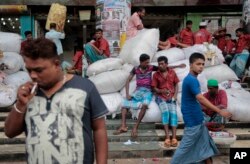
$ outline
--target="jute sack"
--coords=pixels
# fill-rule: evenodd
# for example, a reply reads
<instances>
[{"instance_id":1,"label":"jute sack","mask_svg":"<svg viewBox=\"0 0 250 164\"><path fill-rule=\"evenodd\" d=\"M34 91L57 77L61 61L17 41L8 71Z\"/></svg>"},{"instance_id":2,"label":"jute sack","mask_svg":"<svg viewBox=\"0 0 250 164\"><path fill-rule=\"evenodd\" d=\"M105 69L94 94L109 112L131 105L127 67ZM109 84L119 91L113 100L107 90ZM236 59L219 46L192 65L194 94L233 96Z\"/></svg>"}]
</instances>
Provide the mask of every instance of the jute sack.
<instances>
[{"instance_id":1,"label":"jute sack","mask_svg":"<svg viewBox=\"0 0 250 164\"><path fill-rule=\"evenodd\" d=\"M55 23L57 24L57 28L56 30L60 32L64 31L64 27L66 18L66 14L67 10L66 6L61 5L57 3L52 3L52 4L49 11L46 23L46 30L49 30L50 28L50 23Z\"/></svg>"}]
</instances>

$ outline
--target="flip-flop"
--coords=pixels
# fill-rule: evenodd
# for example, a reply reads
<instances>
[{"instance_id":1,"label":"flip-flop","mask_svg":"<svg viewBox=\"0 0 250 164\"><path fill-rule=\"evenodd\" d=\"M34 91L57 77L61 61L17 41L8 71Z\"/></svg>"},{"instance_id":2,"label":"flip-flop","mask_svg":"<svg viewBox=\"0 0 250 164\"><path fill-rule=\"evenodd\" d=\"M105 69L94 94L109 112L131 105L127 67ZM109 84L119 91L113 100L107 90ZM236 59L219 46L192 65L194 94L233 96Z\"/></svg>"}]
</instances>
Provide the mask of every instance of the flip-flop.
<instances>
[{"instance_id":1,"label":"flip-flop","mask_svg":"<svg viewBox=\"0 0 250 164\"><path fill-rule=\"evenodd\" d=\"M118 135L124 133L125 133L129 130L125 129L118 129L112 133L114 134L112 135Z\"/></svg>"}]
</instances>

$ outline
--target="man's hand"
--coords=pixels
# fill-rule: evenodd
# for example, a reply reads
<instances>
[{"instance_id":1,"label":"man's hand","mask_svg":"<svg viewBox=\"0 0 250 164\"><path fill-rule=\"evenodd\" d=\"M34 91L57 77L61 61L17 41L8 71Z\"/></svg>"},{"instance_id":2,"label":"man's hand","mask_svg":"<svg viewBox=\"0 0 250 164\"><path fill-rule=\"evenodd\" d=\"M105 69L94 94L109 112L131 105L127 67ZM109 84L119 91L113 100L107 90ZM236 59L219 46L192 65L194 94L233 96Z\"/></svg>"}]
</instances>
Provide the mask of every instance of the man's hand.
<instances>
[{"instance_id":1,"label":"man's hand","mask_svg":"<svg viewBox=\"0 0 250 164\"><path fill-rule=\"evenodd\" d=\"M219 114L223 117L228 118L232 117L232 114L229 112L224 110L220 110Z\"/></svg>"},{"instance_id":2,"label":"man's hand","mask_svg":"<svg viewBox=\"0 0 250 164\"><path fill-rule=\"evenodd\" d=\"M129 95L126 96L127 100L131 100L133 98Z\"/></svg>"},{"instance_id":3,"label":"man's hand","mask_svg":"<svg viewBox=\"0 0 250 164\"><path fill-rule=\"evenodd\" d=\"M33 89L34 83L32 82L28 82L24 84L19 87L17 93L17 100L16 104L17 108L21 110L22 112L26 112L27 105L28 103L32 98L35 94L36 93L31 93L32 87Z\"/></svg>"}]
</instances>

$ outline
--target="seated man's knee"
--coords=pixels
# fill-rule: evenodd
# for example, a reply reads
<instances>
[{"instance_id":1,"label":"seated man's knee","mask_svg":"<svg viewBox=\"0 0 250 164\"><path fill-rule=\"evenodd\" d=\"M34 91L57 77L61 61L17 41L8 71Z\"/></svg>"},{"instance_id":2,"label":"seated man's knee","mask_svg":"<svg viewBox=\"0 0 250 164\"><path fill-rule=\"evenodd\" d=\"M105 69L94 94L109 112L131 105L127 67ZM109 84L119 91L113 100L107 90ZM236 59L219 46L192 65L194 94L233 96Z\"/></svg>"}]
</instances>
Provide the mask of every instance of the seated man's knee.
<instances>
[{"instance_id":1,"label":"seated man's knee","mask_svg":"<svg viewBox=\"0 0 250 164\"><path fill-rule=\"evenodd\" d=\"M141 108L141 110L145 110L145 112L147 108L148 110L148 105L144 104L143 104Z\"/></svg>"}]
</instances>

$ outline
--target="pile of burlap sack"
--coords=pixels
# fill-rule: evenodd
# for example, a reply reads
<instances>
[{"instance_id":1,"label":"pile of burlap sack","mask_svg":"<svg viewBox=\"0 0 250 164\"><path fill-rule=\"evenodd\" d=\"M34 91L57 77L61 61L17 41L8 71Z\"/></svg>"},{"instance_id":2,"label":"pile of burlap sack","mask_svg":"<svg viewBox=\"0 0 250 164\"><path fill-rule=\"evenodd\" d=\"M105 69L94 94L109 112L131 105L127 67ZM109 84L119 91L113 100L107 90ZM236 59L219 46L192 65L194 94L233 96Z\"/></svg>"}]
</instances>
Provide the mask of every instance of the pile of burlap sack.
<instances>
[{"instance_id":1,"label":"pile of burlap sack","mask_svg":"<svg viewBox=\"0 0 250 164\"><path fill-rule=\"evenodd\" d=\"M21 36L17 34L4 32L0 32L0 85L0 107L7 107L11 105L15 102L16 98L17 88L24 83L30 80L30 78L27 72L21 70L24 70L24 62L22 57L20 54L21 40Z\"/></svg>"},{"instance_id":2,"label":"pile of burlap sack","mask_svg":"<svg viewBox=\"0 0 250 164\"><path fill-rule=\"evenodd\" d=\"M159 29L147 29L142 31L135 37L127 41L122 49L118 58L110 58L99 61L89 66L86 74L91 78L89 78L96 86L110 112L113 116L117 113L121 113L121 105L122 99L126 97L125 90L125 84L128 76L133 67L139 65L139 56L143 53L150 55L150 61L152 65L157 65L157 58L160 56L167 56L170 65L178 65L182 63L186 64L186 68L176 68L175 70L180 81L178 85L179 86L179 90L177 102L178 120L183 122L183 120L180 108L181 104L181 97L182 81L189 72L189 57L194 52L199 52L205 55L206 59L204 71L198 76L202 92L207 92L207 80L212 78L217 79L220 84L220 87L226 91L228 98L228 109L233 115L232 119L240 121L250 121L250 114L247 101L250 101L250 93L243 89L240 84L235 81L238 79L235 73L225 64L223 64L224 58L221 52L216 45L208 44L194 45L194 46L182 49L176 48L172 48L167 50L157 51L157 47L159 40ZM153 99L142 121L143 122L161 122L161 113L153 97ZM135 78L130 83L129 92L130 94L136 89L136 83ZM138 117L139 111L132 110L133 117Z\"/></svg>"}]
</instances>

